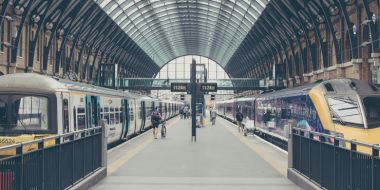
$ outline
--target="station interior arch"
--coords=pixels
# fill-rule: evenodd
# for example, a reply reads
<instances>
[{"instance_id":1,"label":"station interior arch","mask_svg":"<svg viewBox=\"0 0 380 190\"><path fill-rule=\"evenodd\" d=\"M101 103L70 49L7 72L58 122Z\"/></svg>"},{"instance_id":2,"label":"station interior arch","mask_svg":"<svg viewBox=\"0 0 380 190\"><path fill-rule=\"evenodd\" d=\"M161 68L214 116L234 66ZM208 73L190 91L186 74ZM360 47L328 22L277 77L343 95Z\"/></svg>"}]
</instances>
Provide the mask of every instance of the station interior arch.
<instances>
[{"instance_id":1,"label":"station interior arch","mask_svg":"<svg viewBox=\"0 0 380 190\"><path fill-rule=\"evenodd\" d=\"M118 77L154 77L163 65L174 58L186 55L200 55L211 58L221 64L231 78L250 78L275 79L283 82L285 86L296 86L322 79L345 77L355 78L378 84L380 77L379 65L380 61L379 19L380 5L379 0L313 0L309 1L297 0L244 0L240 1L172 0L165 1L151 0L120 1L116 0L37 0L33 1L17 0L2 0L0 6L1 43L0 48L0 71L4 73L27 72L34 72L96 84L100 81L100 65L116 65Z\"/></svg>"}]
</instances>

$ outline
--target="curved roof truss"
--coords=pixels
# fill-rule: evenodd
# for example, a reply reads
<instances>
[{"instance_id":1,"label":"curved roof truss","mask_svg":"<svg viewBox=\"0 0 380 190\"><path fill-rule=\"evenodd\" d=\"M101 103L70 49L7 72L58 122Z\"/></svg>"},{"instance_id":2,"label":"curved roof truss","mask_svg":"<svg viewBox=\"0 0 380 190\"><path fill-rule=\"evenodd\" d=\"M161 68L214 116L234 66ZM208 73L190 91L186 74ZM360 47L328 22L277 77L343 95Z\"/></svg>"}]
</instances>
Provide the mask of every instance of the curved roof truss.
<instances>
[{"instance_id":1,"label":"curved roof truss","mask_svg":"<svg viewBox=\"0 0 380 190\"><path fill-rule=\"evenodd\" d=\"M155 61L157 65L161 66L173 59L182 55L196 54L211 58L224 66L226 65L263 11L269 0L164 0L94 0L114 21L126 33Z\"/></svg>"}]
</instances>

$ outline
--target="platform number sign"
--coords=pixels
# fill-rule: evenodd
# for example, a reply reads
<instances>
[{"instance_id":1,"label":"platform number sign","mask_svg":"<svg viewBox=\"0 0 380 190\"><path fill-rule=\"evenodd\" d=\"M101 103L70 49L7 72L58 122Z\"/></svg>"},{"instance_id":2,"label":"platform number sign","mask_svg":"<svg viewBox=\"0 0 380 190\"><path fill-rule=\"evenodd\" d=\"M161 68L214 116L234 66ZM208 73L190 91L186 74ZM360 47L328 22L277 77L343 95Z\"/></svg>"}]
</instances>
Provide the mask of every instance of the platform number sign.
<instances>
[{"instance_id":1,"label":"platform number sign","mask_svg":"<svg viewBox=\"0 0 380 190\"><path fill-rule=\"evenodd\" d=\"M188 84L186 83L171 83L171 92L187 92L187 88Z\"/></svg>"},{"instance_id":2,"label":"platform number sign","mask_svg":"<svg viewBox=\"0 0 380 190\"><path fill-rule=\"evenodd\" d=\"M202 83L201 85L200 83L200 88L201 92L217 92L217 83Z\"/></svg>"}]
</instances>

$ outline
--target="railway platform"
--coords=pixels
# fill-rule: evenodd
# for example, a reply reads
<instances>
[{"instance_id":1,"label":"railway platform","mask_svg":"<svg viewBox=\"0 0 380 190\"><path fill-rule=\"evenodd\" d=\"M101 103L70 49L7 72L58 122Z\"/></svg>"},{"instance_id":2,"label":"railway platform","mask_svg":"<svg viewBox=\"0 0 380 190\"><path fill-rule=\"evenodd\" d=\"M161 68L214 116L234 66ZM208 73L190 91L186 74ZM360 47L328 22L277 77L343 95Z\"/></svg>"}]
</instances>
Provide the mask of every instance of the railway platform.
<instances>
[{"instance_id":1,"label":"railway platform","mask_svg":"<svg viewBox=\"0 0 380 190\"><path fill-rule=\"evenodd\" d=\"M281 189L285 190L300 189L286 178L287 166L287 153L254 136L245 137L239 133L233 124L219 117L215 125L197 129L197 142L191 142L191 119L186 120L175 118L167 122L167 138L153 139L151 132L146 133L122 145L108 151L108 172L107 177L97 183L91 190L112 189L136 189L140 190L149 189L206 189L210 190L215 189L221 190L226 189Z\"/></svg>"}]
</instances>

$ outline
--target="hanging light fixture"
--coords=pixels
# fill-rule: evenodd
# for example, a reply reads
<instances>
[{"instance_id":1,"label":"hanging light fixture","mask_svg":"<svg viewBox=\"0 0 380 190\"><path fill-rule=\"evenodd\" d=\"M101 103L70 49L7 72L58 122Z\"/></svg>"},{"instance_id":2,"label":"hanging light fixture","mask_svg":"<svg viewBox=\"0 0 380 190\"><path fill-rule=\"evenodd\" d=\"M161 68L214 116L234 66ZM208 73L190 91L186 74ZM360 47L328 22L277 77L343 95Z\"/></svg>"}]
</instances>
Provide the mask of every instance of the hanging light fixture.
<instances>
[{"instance_id":1,"label":"hanging light fixture","mask_svg":"<svg viewBox=\"0 0 380 190\"><path fill-rule=\"evenodd\" d=\"M372 15L372 18L371 18L374 23L376 23L376 18L377 20L376 15L374 12Z\"/></svg>"},{"instance_id":2,"label":"hanging light fixture","mask_svg":"<svg viewBox=\"0 0 380 190\"><path fill-rule=\"evenodd\" d=\"M14 10L17 15L20 15L24 13L24 7L19 5L15 6L15 9Z\"/></svg>"},{"instance_id":3,"label":"hanging light fixture","mask_svg":"<svg viewBox=\"0 0 380 190\"><path fill-rule=\"evenodd\" d=\"M31 18L34 23L38 23L40 20L40 16L35 14L35 16L34 14Z\"/></svg>"},{"instance_id":4,"label":"hanging light fixture","mask_svg":"<svg viewBox=\"0 0 380 190\"><path fill-rule=\"evenodd\" d=\"M47 22L45 26L46 29L48 30L52 30L53 26L53 23L51 22Z\"/></svg>"}]
</instances>

